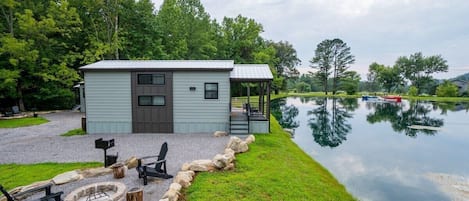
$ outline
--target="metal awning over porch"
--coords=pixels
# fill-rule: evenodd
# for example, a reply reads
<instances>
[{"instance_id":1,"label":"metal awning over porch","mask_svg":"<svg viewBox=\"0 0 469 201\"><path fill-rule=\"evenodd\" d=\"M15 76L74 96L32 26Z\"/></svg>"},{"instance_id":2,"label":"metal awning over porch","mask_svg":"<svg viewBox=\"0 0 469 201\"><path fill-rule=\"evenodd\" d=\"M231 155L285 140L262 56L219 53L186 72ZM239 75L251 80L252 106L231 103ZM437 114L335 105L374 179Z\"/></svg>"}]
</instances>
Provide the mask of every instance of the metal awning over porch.
<instances>
[{"instance_id":1,"label":"metal awning over porch","mask_svg":"<svg viewBox=\"0 0 469 201\"><path fill-rule=\"evenodd\" d=\"M268 65L266 64L235 64L230 74L230 80L233 82L262 82L271 81L273 80L273 76Z\"/></svg>"}]
</instances>

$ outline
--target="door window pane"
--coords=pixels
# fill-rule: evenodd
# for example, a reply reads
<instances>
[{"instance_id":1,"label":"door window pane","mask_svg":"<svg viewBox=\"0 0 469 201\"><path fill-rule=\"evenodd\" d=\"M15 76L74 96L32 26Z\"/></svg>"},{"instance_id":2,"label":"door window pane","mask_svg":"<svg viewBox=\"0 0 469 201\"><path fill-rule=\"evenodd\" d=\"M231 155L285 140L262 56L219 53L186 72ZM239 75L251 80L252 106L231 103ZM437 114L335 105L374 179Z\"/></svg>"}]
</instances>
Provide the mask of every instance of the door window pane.
<instances>
[{"instance_id":1,"label":"door window pane","mask_svg":"<svg viewBox=\"0 0 469 201\"><path fill-rule=\"evenodd\" d=\"M165 83L165 75L163 74L138 74L138 84L145 85L164 85Z\"/></svg>"},{"instance_id":2,"label":"door window pane","mask_svg":"<svg viewBox=\"0 0 469 201\"><path fill-rule=\"evenodd\" d=\"M139 96L138 98L138 102L139 106L151 106L152 104L152 96Z\"/></svg>"},{"instance_id":3,"label":"door window pane","mask_svg":"<svg viewBox=\"0 0 469 201\"><path fill-rule=\"evenodd\" d=\"M164 106L165 104L165 96L139 96L138 98L138 102L139 106Z\"/></svg>"},{"instance_id":4,"label":"door window pane","mask_svg":"<svg viewBox=\"0 0 469 201\"><path fill-rule=\"evenodd\" d=\"M153 74L153 84L158 85L164 85L165 83L165 75L163 74Z\"/></svg>"},{"instance_id":5,"label":"door window pane","mask_svg":"<svg viewBox=\"0 0 469 201\"><path fill-rule=\"evenodd\" d=\"M163 96L153 96L153 106L164 106L165 104L165 97Z\"/></svg>"}]
</instances>

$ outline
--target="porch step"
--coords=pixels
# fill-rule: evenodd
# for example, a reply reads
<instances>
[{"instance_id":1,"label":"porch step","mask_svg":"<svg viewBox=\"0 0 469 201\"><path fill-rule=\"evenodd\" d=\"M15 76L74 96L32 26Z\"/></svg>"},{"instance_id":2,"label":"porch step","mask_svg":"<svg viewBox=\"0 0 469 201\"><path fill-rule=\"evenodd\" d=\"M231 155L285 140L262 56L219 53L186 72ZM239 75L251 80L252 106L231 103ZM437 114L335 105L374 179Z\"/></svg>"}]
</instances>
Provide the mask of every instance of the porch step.
<instances>
[{"instance_id":1,"label":"porch step","mask_svg":"<svg viewBox=\"0 0 469 201\"><path fill-rule=\"evenodd\" d=\"M232 120L230 123L230 134L236 134L234 135L243 134L249 134L249 123L248 121L238 120Z\"/></svg>"}]
</instances>

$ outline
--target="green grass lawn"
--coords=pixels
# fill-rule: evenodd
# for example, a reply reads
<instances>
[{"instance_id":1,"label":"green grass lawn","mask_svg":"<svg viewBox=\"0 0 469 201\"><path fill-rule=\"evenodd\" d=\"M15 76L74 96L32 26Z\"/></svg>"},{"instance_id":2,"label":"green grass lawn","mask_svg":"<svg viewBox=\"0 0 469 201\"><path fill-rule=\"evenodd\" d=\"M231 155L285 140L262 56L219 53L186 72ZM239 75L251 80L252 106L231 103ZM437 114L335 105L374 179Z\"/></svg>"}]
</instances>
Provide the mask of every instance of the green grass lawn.
<instances>
[{"instance_id":1,"label":"green grass lawn","mask_svg":"<svg viewBox=\"0 0 469 201\"><path fill-rule=\"evenodd\" d=\"M0 120L0 128L12 128L23 127L28 126L37 125L49 122L48 120L42 117L28 117L24 118L14 119Z\"/></svg>"},{"instance_id":2,"label":"green grass lawn","mask_svg":"<svg viewBox=\"0 0 469 201\"><path fill-rule=\"evenodd\" d=\"M28 185L35 182L44 180L51 179L58 174L77 169L82 169L101 166L104 164L97 162L91 162L89 163L50 163L28 164L0 164L0 184L9 190L19 186Z\"/></svg>"},{"instance_id":3,"label":"green grass lawn","mask_svg":"<svg viewBox=\"0 0 469 201\"><path fill-rule=\"evenodd\" d=\"M62 136L69 137L69 136L82 135L86 135L86 132L81 129L83 128L76 128L78 129L74 129L60 135Z\"/></svg>"},{"instance_id":4,"label":"green grass lawn","mask_svg":"<svg viewBox=\"0 0 469 201\"><path fill-rule=\"evenodd\" d=\"M469 101L469 97L442 97L424 96L403 96L404 99L413 100L433 101L442 102L465 102Z\"/></svg>"},{"instance_id":5,"label":"green grass lawn","mask_svg":"<svg viewBox=\"0 0 469 201\"><path fill-rule=\"evenodd\" d=\"M263 134L256 135L256 141L250 145L250 150L245 153L236 155L236 170L232 171L209 173L202 173L198 174L192 186L185 190L184 197L187 200L217 201L234 200L250 200L254 201L267 200L293 200L291 201L303 200L307 201L314 200L325 200L329 201L334 200L355 200L337 180L323 167L315 161L298 147L282 129L275 118L271 117L271 125L272 133L267 135Z\"/></svg>"}]
</instances>

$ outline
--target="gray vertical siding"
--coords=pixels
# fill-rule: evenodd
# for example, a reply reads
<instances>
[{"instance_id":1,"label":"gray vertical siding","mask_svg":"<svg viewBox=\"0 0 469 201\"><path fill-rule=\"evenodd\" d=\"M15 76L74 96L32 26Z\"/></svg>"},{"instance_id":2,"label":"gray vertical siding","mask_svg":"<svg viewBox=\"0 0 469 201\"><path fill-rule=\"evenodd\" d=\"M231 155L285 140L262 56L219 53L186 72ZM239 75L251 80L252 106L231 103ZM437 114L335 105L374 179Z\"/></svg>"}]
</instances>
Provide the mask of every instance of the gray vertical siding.
<instances>
[{"instance_id":1,"label":"gray vertical siding","mask_svg":"<svg viewBox=\"0 0 469 201\"><path fill-rule=\"evenodd\" d=\"M131 72L85 72L85 88L86 104L87 130L89 134L102 133L132 133L132 114L131 91Z\"/></svg>"},{"instance_id":2,"label":"gray vertical siding","mask_svg":"<svg viewBox=\"0 0 469 201\"><path fill-rule=\"evenodd\" d=\"M229 81L230 72L173 72L173 93L174 133L192 133L211 132L219 130L228 132L230 111L229 112L230 92L230 79ZM204 99L204 83L218 83L218 99ZM190 91L189 87L196 87L196 91Z\"/></svg>"}]
</instances>

